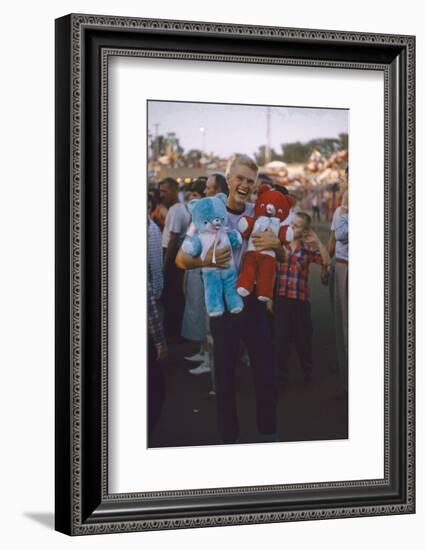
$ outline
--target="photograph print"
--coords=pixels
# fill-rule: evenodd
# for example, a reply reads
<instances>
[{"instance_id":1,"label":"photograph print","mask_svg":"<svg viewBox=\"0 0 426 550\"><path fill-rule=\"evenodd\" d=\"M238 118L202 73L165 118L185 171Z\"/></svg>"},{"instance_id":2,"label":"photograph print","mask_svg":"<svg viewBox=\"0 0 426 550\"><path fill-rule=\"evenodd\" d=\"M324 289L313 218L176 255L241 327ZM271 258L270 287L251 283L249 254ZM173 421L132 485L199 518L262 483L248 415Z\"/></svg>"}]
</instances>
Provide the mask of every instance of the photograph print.
<instances>
[{"instance_id":1,"label":"photograph print","mask_svg":"<svg viewBox=\"0 0 426 550\"><path fill-rule=\"evenodd\" d=\"M148 259L147 274L148 324L147 406L148 448L332 440L348 439L348 285L349 259L349 110L300 106L254 105L148 100L147 105L147 241Z\"/></svg>"}]
</instances>

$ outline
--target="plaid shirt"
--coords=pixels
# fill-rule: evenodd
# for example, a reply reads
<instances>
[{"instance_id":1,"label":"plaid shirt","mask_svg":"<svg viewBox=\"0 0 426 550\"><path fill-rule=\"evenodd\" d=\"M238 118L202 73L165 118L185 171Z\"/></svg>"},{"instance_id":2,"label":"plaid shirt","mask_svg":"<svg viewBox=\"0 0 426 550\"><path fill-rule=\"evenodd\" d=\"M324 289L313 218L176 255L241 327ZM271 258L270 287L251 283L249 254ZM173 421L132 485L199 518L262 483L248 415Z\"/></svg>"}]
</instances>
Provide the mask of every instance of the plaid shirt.
<instances>
[{"instance_id":1,"label":"plaid shirt","mask_svg":"<svg viewBox=\"0 0 426 550\"><path fill-rule=\"evenodd\" d=\"M287 260L282 263L277 263L277 276L276 293L280 296L285 296L292 299L309 300L309 289L308 285L309 267L310 263L322 264L322 260L320 252L301 241L293 251L289 245L285 246Z\"/></svg>"},{"instance_id":2,"label":"plaid shirt","mask_svg":"<svg viewBox=\"0 0 426 550\"><path fill-rule=\"evenodd\" d=\"M161 232L157 225L152 220L148 219L148 278L151 285L151 289L156 300L159 300L161 296L163 288L163 260L162 237Z\"/></svg>"},{"instance_id":3,"label":"plaid shirt","mask_svg":"<svg viewBox=\"0 0 426 550\"><path fill-rule=\"evenodd\" d=\"M166 344L163 327L161 321L158 311L157 306L151 285L149 281L147 287L148 295L148 331L153 340L156 345L161 345L163 348Z\"/></svg>"}]
</instances>

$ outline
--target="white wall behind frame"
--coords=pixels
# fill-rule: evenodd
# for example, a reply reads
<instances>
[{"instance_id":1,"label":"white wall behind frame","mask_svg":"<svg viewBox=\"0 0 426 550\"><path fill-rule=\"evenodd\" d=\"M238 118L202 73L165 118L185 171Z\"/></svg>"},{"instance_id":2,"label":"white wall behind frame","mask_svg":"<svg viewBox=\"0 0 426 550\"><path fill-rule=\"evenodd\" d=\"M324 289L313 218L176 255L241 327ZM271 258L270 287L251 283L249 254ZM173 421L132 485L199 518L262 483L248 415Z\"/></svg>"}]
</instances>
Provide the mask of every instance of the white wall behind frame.
<instances>
[{"instance_id":1,"label":"white wall behind frame","mask_svg":"<svg viewBox=\"0 0 426 550\"><path fill-rule=\"evenodd\" d=\"M0 406L2 441L0 477L2 492L0 511L2 520L1 545L12 550L30 547L54 550L69 548L126 549L165 547L188 550L243 546L247 549L258 549L266 545L305 549L356 550L364 546L375 546L390 550L420 547L424 537L426 482L424 465L426 433L425 374L423 367L426 340L422 335L426 333L425 258L423 241L426 230L424 211L426 174L423 157L418 154L417 179L418 283L417 287L418 367L417 378L417 472L418 502L416 515L190 530L70 539L53 531L53 329L54 203L53 199L54 103L53 18L75 11L133 16L287 26L417 35L417 98L426 96L426 38L422 3L413 0L378 2L366 0L342 4L341 0L326 0L320 3L310 0L294 5L267 0L260 3L220 0L209 3L190 0L143 3L130 0L87 0L83 3L67 0L52 2L18 2L5 4L2 11L4 23L0 38L2 46L2 84L1 90L2 128L0 135L2 150L2 193L0 222L2 239L1 302L0 322L2 379ZM425 124L426 116L424 101L419 101L417 108L417 141L419 153L426 148Z\"/></svg>"}]
</instances>

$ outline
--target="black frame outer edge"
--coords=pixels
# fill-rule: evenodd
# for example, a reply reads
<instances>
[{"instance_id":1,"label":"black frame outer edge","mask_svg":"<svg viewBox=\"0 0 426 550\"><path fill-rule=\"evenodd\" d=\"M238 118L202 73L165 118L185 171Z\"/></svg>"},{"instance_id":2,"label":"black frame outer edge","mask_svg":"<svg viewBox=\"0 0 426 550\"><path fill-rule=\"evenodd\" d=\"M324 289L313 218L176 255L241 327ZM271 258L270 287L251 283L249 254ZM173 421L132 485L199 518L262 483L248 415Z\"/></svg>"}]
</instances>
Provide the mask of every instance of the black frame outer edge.
<instances>
[{"instance_id":1,"label":"black frame outer edge","mask_svg":"<svg viewBox=\"0 0 426 550\"><path fill-rule=\"evenodd\" d=\"M365 49L365 45L347 43L319 43L315 41L281 41L249 37L207 36L151 30L140 33L117 29L94 29L89 27L84 30L84 52L82 80L82 104L85 108L83 136L88 151L82 187L83 195L84 228L92 228L89 237L83 231L84 249L84 280L82 286L84 309L83 333L85 342L92 343L83 347L82 409L83 413L82 494L81 504L83 525L123 521L145 520L281 510L314 509L351 506L379 506L406 502L406 431L401 413L406 410L405 318L397 319L393 315L392 336L397 336L398 346L393 357L391 392L394 405L391 421L392 444L391 451L391 486L376 488L310 490L271 494L269 499L258 493L240 497L228 496L153 498L142 501L132 500L102 501L101 480L101 443L100 412L101 408L99 320L100 304L100 188L87 182L99 181L100 135L100 55L102 47L164 49L223 54L292 56L375 63L389 63L391 67L391 85L392 151L398 151L397 158L393 159L391 189L393 226L391 238L395 244L391 265L398 266L392 274L391 286L395 292L392 308L397 307L400 315L405 316L406 278L405 238L406 220L404 189L398 189L398 181L406 181L406 132L404 114L406 107L406 80L399 72L407 72L405 47L398 45ZM56 530L73 535L71 516L70 379L70 176L71 34L72 15L56 21L56 284L56 471ZM340 56L336 59L336 45Z\"/></svg>"},{"instance_id":2,"label":"black frame outer edge","mask_svg":"<svg viewBox=\"0 0 426 550\"><path fill-rule=\"evenodd\" d=\"M70 147L71 61L71 22L68 16L55 21L55 196L55 529L71 535L71 486L70 403L70 277Z\"/></svg>"}]
</instances>

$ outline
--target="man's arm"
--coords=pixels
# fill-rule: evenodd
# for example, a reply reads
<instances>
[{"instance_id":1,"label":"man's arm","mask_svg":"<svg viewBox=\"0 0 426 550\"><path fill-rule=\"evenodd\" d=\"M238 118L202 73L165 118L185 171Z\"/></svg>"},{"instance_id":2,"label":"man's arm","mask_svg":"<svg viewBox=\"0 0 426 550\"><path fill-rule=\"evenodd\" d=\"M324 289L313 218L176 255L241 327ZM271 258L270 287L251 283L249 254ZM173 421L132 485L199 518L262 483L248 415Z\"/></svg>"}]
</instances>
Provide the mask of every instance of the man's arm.
<instances>
[{"instance_id":1,"label":"man's arm","mask_svg":"<svg viewBox=\"0 0 426 550\"><path fill-rule=\"evenodd\" d=\"M222 249L216 249L215 258L215 264L212 261L214 250L214 245L212 245L207 252L204 261L202 260L200 256L194 257L184 253L181 248L178 252L176 258L176 264L179 268L184 270L205 267L213 267L224 268L229 267L231 258L231 248L227 247Z\"/></svg>"},{"instance_id":2,"label":"man's arm","mask_svg":"<svg viewBox=\"0 0 426 550\"><path fill-rule=\"evenodd\" d=\"M337 240L347 244L348 240L348 216L347 212L344 212L340 217L336 225L335 233L336 239Z\"/></svg>"},{"instance_id":3,"label":"man's arm","mask_svg":"<svg viewBox=\"0 0 426 550\"><path fill-rule=\"evenodd\" d=\"M327 245L327 251L331 259L334 256L335 252L336 241L334 231L330 231L329 237Z\"/></svg>"},{"instance_id":4,"label":"man's arm","mask_svg":"<svg viewBox=\"0 0 426 550\"><path fill-rule=\"evenodd\" d=\"M163 270L165 273L171 264L175 259L178 249L179 238L179 234L171 232L169 242L165 253L163 265Z\"/></svg>"},{"instance_id":5,"label":"man's arm","mask_svg":"<svg viewBox=\"0 0 426 550\"><path fill-rule=\"evenodd\" d=\"M176 266L183 270L199 268L203 267L203 263L200 256L194 257L186 254L180 249L177 254L176 259Z\"/></svg>"}]
</instances>

